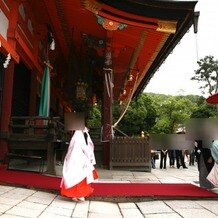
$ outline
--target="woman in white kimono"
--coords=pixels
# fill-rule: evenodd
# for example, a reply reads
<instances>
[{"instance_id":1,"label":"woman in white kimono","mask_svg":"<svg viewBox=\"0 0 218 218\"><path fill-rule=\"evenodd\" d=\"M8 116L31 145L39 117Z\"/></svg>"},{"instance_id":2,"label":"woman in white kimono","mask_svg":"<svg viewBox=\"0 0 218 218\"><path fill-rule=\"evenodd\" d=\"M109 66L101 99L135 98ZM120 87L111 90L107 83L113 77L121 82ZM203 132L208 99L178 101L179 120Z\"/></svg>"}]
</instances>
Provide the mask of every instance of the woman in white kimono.
<instances>
[{"instance_id":1,"label":"woman in white kimono","mask_svg":"<svg viewBox=\"0 0 218 218\"><path fill-rule=\"evenodd\" d=\"M218 140L214 140L213 144L212 142L211 153L212 154L214 161L214 165L212 169L207 177L208 180L216 187L218 187Z\"/></svg>"},{"instance_id":2,"label":"woman in white kimono","mask_svg":"<svg viewBox=\"0 0 218 218\"><path fill-rule=\"evenodd\" d=\"M83 130L76 130L73 135L64 161L63 170L63 177L61 183L61 195L68 197L70 197L74 200L78 201L80 200L84 200L84 197L88 196L93 193L93 188L91 187L91 183L98 178L98 174L94 167L96 163L94 153L94 145L89 135L87 128Z\"/></svg>"}]
</instances>

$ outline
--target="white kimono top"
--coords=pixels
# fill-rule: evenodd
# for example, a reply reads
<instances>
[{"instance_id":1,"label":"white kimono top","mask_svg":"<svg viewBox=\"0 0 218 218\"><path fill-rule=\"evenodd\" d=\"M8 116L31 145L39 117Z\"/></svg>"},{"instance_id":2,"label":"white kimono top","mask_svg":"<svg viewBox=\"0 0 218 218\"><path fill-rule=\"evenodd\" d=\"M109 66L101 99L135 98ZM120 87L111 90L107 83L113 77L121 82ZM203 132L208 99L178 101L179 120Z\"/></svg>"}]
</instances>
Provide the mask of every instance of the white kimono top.
<instances>
[{"instance_id":1,"label":"white kimono top","mask_svg":"<svg viewBox=\"0 0 218 218\"><path fill-rule=\"evenodd\" d=\"M88 131L85 127L84 131L78 130L76 130L72 138L71 139L68 149L64 162L63 169L63 175L61 184L61 188L64 183L66 189L73 187L80 182L85 178L86 178L88 184L94 181L93 174L94 166L96 162L94 154L94 145L88 133ZM84 136L84 132L86 132L87 134L87 144Z\"/></svg>"}]
</instances>

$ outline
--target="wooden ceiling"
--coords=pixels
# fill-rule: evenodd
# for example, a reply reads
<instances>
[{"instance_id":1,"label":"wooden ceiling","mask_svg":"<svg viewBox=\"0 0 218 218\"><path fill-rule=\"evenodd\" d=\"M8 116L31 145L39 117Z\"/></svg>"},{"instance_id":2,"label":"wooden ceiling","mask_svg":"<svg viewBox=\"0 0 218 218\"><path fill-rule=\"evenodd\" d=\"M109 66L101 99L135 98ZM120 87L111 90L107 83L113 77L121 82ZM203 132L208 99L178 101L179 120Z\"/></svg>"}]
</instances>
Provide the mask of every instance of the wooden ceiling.
<instances>
[{"instance_id":1,"label":"wooden ceiling","mask_svg":"<svg viewBox=\"0 0 218 218\"><path fill-rule=\"evenodd\" d=\"M49 23L59 49L59 55L69 63L69 54L71 54L72 45L77 56L85 56L92 61L89 63L97 63L89 66L94 68L95 81L93 83L93 89L101 93L103 81L103 68L105 51L109 48L112 53L113 83L114 100L120 101L124 101L141 93L155 72L184 35L193 23L194 13L194 8L197 1L163 0L156 1L142 0L58 0L31 0L31 5L41 23Z\"/></svg>"}]
</instances>

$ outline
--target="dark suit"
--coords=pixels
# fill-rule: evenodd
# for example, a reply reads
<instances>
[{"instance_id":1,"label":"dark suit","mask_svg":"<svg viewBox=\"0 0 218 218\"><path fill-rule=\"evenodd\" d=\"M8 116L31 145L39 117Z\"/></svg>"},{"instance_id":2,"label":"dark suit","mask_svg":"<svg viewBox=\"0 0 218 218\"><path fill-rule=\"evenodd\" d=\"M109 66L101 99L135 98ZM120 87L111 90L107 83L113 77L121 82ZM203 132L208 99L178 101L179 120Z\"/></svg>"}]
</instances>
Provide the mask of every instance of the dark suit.
<instances>
[{"instance_id":1,"label":"dark suit","mask_svg":"<svg viewBox=\"0 0 218 218\"><path fill-rule=\"evenodd\" d=\"M180 168L181 164L183 168L187 168L184 161L184 157L182 153L182 150L176 150L176 160L177 168Z\"/></svg>"}]
</instances>

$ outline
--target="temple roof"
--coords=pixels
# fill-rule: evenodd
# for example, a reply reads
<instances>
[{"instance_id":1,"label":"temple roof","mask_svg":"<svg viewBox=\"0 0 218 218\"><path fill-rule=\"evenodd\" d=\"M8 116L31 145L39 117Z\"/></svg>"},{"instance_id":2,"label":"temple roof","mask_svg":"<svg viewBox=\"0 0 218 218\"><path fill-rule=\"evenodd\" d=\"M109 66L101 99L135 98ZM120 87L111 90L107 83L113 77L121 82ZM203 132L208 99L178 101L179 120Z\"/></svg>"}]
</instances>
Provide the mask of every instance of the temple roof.
<instances>
[{"instance_id":1,"label":"temple roof","mask_svg":"<svg viewBox=\"0 0 218 218\"><path fill-rule=\"evenodd\" d=\"M60 58L65 59L68 64L74 65L78 63L78 67L72 67L73 70L67 74L87 74L85 78L92 78L92 91L96 93L98 97L102 94L103 72L105 52L109 50L112 54L113 86L114 100L123 101L140 94L144 89L153 75L192 25L194 18L194 7L198 1L176 0L118 0L41 0L31 0L31 6L38 14L40 12L39 22L43 23L48 22L50 26L60 52L59 53ZM88 60L89 65L85 67L83 60ZM70 82L70 75L66 77Z\"/></svg>"}]
</instances>

